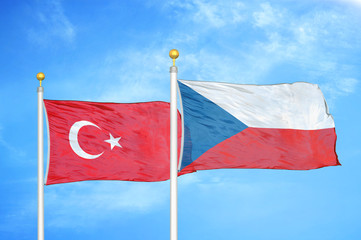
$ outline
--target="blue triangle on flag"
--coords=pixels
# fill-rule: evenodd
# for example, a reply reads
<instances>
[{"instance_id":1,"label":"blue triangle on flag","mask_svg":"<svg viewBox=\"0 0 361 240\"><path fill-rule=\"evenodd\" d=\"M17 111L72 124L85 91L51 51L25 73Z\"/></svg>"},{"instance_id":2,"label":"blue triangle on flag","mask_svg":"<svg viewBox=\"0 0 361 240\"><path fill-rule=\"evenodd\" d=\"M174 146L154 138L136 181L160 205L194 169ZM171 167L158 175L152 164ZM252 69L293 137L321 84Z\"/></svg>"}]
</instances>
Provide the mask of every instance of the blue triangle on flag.
<instances>
[{"instance_id":1,"label":"blue triangle on flag","mask_svg":"<svg viewBox=\"0 0 361 240\"><path fill-rule=\"evenodd\" d=\"M184 126L184 141L183 154L181 168L182 169L190 164L207 151L221 142L246 129L248 126L239 120L219 106L205 97L201 95L186 85L178 81L180 91L183 110Z\"/></svg>"}]
</instances>

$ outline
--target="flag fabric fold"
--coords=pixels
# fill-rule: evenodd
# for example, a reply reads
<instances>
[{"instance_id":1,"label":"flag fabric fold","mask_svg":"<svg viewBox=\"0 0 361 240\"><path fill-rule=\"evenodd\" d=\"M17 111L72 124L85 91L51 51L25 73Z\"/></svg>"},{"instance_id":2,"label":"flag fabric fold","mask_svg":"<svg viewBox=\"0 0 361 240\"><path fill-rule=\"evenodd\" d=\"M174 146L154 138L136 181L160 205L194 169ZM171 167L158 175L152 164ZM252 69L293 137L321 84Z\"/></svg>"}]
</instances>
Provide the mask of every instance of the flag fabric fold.
<instances>
[{"instance_id":1,"label":"flag fabric fold","mask_svg":"<svg viewBox=\"0 0 361 240\"><path fill-rule=\"evenodd\" d=\"M335 125L332 117L328 112L327 104L319 87L315 84L300 82L289 84L263 85L246 85L210 82L178 80L182 108L183 142L180 168L182 174L193 172L199 170L226 168L251 168L274 169L305 170L329 166L340 165L335 149L336 140Z\"/></svg>"},{"instance_id":2,"label":"flag fabric fold","mask_svg":"<svg viewBox=\"0 0 361 240\"><path fill-rule=\"evenodd\" d=\"M48 168L46 180L46 185L87 180L114 180L137 181L161 181L169 179L170 117L170 103L162 102L133 103L129 104L70 101L44 100L48 123L49 134L49 151ZM178 143L180 147L181 133L180 115L178 113Z\"/></svg>"}]
</instances>

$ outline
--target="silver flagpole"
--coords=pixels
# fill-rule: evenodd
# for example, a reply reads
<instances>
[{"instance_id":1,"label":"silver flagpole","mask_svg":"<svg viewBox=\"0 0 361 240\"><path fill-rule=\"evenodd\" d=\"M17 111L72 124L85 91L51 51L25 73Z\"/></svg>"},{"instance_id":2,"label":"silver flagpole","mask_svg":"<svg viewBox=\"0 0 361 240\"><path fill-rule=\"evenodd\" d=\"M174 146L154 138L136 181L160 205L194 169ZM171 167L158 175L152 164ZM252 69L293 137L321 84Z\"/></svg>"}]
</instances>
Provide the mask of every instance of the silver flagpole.
<instances>
[{"instance_id":1,"label":"silver flagpole","mask_svg":"<svg viewBox=\"0 0 361 240\"><path fill-rule=\"evenodd\" d=\"M177 159L177 74L178 70L175 64L175 59L179 56L179 52L175 49L173 49L169 52L169 56L173 59L173 66L170 67L170 73L171 89L170 96L171 94L170 109L170 119L171 123L170 130L170 240L178 240L178 229L177 194L177 174L178 176Z\"/></svg>"},{"instance_id":2,"label":"silver flagpole","mask_svg":"<svg viewBox=\"0 0 361 240\"><path fill-rule=\"evenodd\" d=\"M44 240L44 183L43 162L44 164L43 139L43 92L44 90L41 84L45 77L44 73L39 72L36 77L40 81L40 85L37 89L38 101L38 240Z\"/></svg>"}]
</instances>

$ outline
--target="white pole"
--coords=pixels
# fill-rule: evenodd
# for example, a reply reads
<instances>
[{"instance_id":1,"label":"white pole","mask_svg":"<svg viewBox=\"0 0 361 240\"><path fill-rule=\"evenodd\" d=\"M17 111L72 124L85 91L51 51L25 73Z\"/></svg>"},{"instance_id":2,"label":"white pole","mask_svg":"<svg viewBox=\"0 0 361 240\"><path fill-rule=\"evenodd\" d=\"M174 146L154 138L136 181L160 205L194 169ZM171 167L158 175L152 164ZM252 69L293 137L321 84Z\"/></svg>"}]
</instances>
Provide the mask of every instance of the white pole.
<instances>
[{"instance_id":1,"label":"white pole","mask_svg":"<svg viewBox=\"0 0 361 240\"><path fill-rule=\"evenodd\" d=\"M43 93L44 89L41 85L41 81L46 77L43 73L38 73L36 78L40 81L40 85L37 89L38 101L38 240L44 240L44 185L43 181L44 177L43 168L44 157L43 146L44 141L43 140Z\"/></svg>"},{"instance_id":2,"label":"white pole","mask_svg":"<svg viewBox=\"0 0 361 240\"><path fill-rule=\"evenodd\" d=\"M170 73L171 89L170 96L171 94L170 109L170 119L171 123L170 130L170 240L178 240L178 227L177 194L177 178L178 174L177 148L177 74L178 70L175 64L175 60L179 54L177 50L172 49L169 54L173 61L173 66L170 67Z\"/></svg>"}]
</instances>

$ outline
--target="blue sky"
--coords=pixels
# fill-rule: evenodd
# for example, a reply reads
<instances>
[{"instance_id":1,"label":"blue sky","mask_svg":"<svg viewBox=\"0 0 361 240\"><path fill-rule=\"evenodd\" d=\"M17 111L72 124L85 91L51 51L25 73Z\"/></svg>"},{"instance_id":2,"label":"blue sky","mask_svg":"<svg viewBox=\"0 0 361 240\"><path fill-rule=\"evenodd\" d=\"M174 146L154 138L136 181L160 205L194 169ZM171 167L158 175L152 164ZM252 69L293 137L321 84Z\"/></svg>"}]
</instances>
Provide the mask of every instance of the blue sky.
<instances>
[{"instance_id":1,"label":"blue sky","mask_svg":"<svg viewBox=\"0 0 361 240\"><path fill-rule=\"evenodd\" d=\"M44 97L49 99L124 102L134 102L160 100L169 101L169 69L171 62L167 52L176 47L180 53L177 63L180 79L256 84L270 84L288 82L305 81L319 84L328 102L330 111L334 117L338 137L336 149L342 166L308 171L264 170L257 169L213 170L189 174L179 178L179 239L250 239L254 240L313 239L361 239L361 178L359 172L361 165L360 119L361 115L361 68L361 0L251 1L226 0L222 1L191 0L149 1L46 1L18 1L0 2L0 23L2 35L0 39L0 62L2 79L0 83L0 239L36 239L37 223L37 87L36 72L43 71L47 77L43 83L45 90ZM45 186L45 239L169 239L169 182L144 183L109 181L93 181Z\"/></svg>"}]
</instances>

